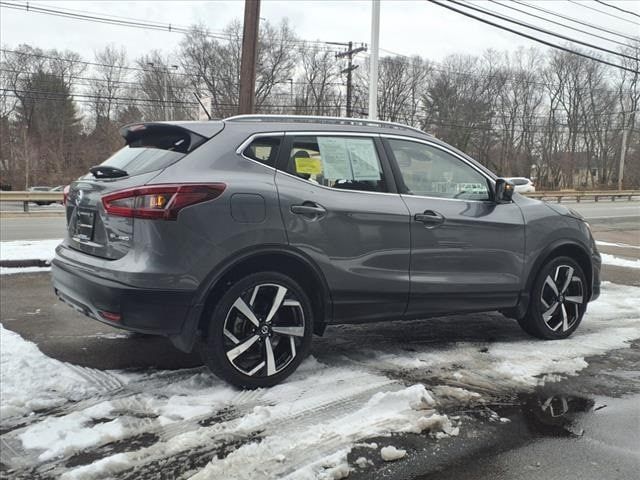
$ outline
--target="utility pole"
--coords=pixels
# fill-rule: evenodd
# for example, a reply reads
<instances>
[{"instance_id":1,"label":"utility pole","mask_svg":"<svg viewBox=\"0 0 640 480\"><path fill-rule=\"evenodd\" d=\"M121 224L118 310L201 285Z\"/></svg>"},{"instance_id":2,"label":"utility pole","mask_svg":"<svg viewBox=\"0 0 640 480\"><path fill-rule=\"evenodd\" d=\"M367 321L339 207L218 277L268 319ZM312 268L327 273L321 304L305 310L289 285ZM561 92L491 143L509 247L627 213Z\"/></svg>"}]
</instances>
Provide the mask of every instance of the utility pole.
<instances>
[{"instance_id":1,"label":"utility pole","mask_svg":"<svg viewBox=\"0 0 640 480\"><path fill-rule=\"evenodd\" d=\"M371 47L370 68L369 91L369 99L368 118L372 120L377 120L377 108L378 68L379 46L380 7L380 0L372 0L371 33Z\"/></svg>"},{"instance_id":2,"label":"utility pole","mask_svg":"<svg viewBox=\"0 0 640 480\"><path fill-rule=\"evenodd\" d=\"M240 78L239 101L239 114L247 114L254 113L255 103L255 89L257 49L259 24L260 0L245 0L243 36Z\"/></svg>"},{"instance_id":3,"label":"utility pole","mask_svg":"<svg viewBox=\"0 0 640 480\"><path fill-rule=\"evenodd\" d=\"M332 42L327 42L325 43L347 46L347 50L336 54L336 58L342 58L347 57L348 61L348 67L340 72L347 74L347 87L346 110L346 117L352 117L352 73L359 65L353 65L353 56L359 53L367 50L367 46L363 46L353 49L353 42L349 41L347 44Z\"/></svg>"}]
</instances>

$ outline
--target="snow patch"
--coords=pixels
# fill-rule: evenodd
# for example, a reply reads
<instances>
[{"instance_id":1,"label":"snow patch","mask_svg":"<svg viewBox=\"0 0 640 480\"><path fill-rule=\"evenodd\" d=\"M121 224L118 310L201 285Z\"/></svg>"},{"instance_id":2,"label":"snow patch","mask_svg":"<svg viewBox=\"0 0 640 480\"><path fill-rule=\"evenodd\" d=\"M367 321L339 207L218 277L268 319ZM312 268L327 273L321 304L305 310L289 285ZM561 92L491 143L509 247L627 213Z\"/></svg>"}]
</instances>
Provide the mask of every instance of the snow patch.
<instances>
[{"instance_id":1,"label":"snow patch","mask_svg":"<svg viewBox=\"0 0 640 480\"><path fill-rule=\"evenodd\" d=\"M382 459L387 462L397 460L402 458L406 456L406 450L401 449L397 449L396 447L390 445L382 448L380 452Z\"/></svg>"},{"instance_id":2,"label":"snow patch","mask_svg":"<svg viewBox=\"0 0 640 480\"><path fill-rule=\"evenodd\" d=\"M51 267L18 267L14 268L10 267L0 267L0 275L6 275L28 273L34 273L47 272L51 271Z\"/></svg>"},{"instance_id":3,"label":"snow patch","mask_svg":"<svg viewBox=\"0 0 640 480\"><path fill-rule=\"evenodd\" d=\"M600 246L609 246L622 248L639 249L640 249L640 246L625 244L619 243L615 243L603 241L596 241L596 244Z\"/></svg>"},{"instance_id":4,"label":"snow patch","mask_svg":"<svg viewBox=\"0 0 640 480\"><path fill-rule=\"evenodd\" d=\"M98 389L89 383L85 378L71 369L64 363L43 355L33 343L25 341L17 334L5 328L0 324L0 400L0 418L4 421L13 417L27 416L35 411L49 409L70 401L76 401L95 393Z\"/></svg>"},{"instance_id":5,"label":"snow patch","mask_svg":"<svg viewBox=\"0 0 640 480\"><path fill-rule=\"evenodd\" d=\"M629 268L640 269L640 260L634 260L617 257L616 256L604 253L601 253L602 263L605 264L615 266L625 267Z\"/></svg>"},{"instance_id":6,"label":"snow patch","mask_svg":"<svg viewBox=\"0 0 640 480\"><path fill-rule=\"evenodd\" d=\"M55 249L62 241L62 239L49 239L47 240L32 240L6 241L0 242L0 260L38 260L51 261L55 255Z\"/></svg>"}]
</instances>

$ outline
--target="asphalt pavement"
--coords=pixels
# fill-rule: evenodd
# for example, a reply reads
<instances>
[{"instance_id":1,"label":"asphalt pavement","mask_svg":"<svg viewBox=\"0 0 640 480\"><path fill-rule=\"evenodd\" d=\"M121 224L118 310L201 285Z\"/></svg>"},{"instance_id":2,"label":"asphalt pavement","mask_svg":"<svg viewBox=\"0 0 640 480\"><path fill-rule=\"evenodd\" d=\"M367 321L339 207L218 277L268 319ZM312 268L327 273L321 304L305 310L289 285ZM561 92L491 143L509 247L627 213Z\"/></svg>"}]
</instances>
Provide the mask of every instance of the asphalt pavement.
<instances>
[{"instance_id":1,"label":"asphalt pavement","mask_svg":"<svg viewBox=\"0 0 640 480\"><path fill-rule=\"evenodd\" d=\"M61 206L52 205L48 207L34 207L31 214L26 215L18 212L11 212L3 211L0 215L0 241L17 240L31 240L57 238L62 238L65 233L65 220ZM614 224L615 228L624 228L631 229L640 225L640 201L619 201L613 202L609 201L589 202L584 201L579 203L564 202L561 204L579 211L589 222L600 225Z\"/></svg>"}]
</instances>

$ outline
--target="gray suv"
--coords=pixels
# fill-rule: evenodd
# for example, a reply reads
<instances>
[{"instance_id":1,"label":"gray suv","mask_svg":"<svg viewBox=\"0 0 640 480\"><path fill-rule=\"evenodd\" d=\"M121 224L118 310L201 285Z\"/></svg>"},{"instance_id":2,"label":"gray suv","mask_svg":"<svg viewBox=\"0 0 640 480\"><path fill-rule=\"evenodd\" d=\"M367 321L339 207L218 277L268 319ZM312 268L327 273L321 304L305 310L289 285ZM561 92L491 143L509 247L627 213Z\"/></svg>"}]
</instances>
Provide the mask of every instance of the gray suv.
<instances>
[{"instance_id":1,"label":"gray suv","mask_svg":"<svg viewBox=\"0 0 640 480\"><path fill-rule=\"evenodd\" d=\"M275 385L291 374L309 352L313 333L321 335L329 324L422 318L446 314L498 310L517 321L528 334L544 339L567 338L578 326L590 301L598 297L600 258L588 225L576 212L514 194L513 186L458 150L421 131L399 124L358 119L253 115L206 122L157 122L128 125L120 130L127 145L71 185L66 200L68 231L53 260L52 275L56 296L89 317L126 330L168 336L178 348L189 352L198 345L210 370L236 386L251 388Z\"/></svg>"}]
</instances>

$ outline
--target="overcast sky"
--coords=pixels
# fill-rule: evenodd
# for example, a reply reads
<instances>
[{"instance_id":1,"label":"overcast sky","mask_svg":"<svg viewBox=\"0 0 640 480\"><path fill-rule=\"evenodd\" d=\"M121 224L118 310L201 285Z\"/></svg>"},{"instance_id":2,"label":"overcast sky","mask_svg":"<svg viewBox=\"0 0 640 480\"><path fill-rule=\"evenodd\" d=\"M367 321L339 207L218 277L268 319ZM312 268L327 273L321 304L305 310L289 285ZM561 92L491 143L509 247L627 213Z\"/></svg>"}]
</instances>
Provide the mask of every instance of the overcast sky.
<instances>
[{"instance_id":1,"label":"overcast sky","mask_svg":"<svg viewBox=\"0 0 640 480\"><path fill-rule=\"evenodd\" d=\"M380 48L406 55L418 54L437 61L452 53L478 54L488 48L513 50L519 46L532 46L533 42L465 17L423 0L406 1L394 0L383 0L381 4L381 23ZM1 8L0 34L3 46L9 48L25 43L42 48L68 49L79 52L85 59L92 59L94 52L109 44L125 46L131 59L154 47L169 52L175 51L183 35L177 33L159 32L76 20L5 8ZM287 17L300 38L312 40L370 42L370 0L354 1L262 0L261 16L274 24ZM184 26L200 23L215 31L222 30L232 19L242 19L245 1L226 1L50 1L28 2L32 5L111 15ZM535 5L629 35L640 35L640 27L636 24L591 10L564 0L536 1ZM603 46L615 49L616 45L541 22L490 2L478 1L473 4L525 20ZM592 7L626 19L640 21L640 18L615 10L594 2L587 2ZM611 4L640 13L640 0L619 1L607 0ZM26 4L18 0L6 0L15 4ZM611 38L617 37L599 32Z\"/></svg>"}]
</instances>

